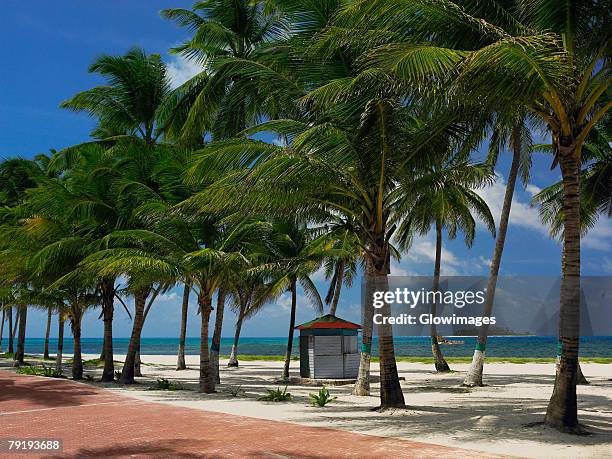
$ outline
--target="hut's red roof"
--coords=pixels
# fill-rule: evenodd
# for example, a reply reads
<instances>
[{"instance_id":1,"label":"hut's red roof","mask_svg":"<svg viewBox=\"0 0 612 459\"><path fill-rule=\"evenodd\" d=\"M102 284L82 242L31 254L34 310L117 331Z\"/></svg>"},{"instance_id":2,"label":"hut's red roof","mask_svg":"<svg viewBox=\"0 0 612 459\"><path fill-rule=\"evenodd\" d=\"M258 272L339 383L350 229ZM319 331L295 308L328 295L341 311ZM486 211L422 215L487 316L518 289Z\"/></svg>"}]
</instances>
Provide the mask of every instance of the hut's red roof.
<instances>
[{"instance_id":1,"label":"hut's red roof","mask_svg":"<svg viewBox=\"0 0 612 459\"><path fill-rule=\"evenodd\" d=\"M358 329L362 328L361 325L350 322L342 319L330 314L320 317L306 323L294 327L299 330L308 329Z\"/></svg>"}]
</instances>

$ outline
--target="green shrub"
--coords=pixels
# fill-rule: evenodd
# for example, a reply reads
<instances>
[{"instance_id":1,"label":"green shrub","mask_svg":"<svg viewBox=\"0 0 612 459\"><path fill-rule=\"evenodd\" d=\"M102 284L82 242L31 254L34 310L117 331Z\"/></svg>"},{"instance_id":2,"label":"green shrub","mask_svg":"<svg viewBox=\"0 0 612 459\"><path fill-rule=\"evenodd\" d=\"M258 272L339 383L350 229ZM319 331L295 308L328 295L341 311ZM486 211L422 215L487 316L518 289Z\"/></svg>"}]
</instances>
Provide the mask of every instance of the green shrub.
<instances>
[{"instance_id":1,"label":"green shrub","mask_svg":"<svg viewBox=\"0 0 612 459\"><path fill-rule=\"evenodd\" d=\"M231 396L236 397L246 396L245 390L241 388L243 387L239 385L237 386L231 386L226 389L226 392L230 394Z\"/></svg>"},{"instance_id":2,"label":"green shrub","mask_svg":"<svg viewBox=\"0 0 612 459\"><path fill-rule=\"evenodd\" d=\"M151 386L149 390L165 390L169 391L184 390L188 390L183 384L170 381L165 378L157 378L155 385Z\"/></svg>"},{"instance_id":3,"label":"green shrub","mask_svg":"<svg viewBox=\"0 0 612 459\"><path fill-rule=\"evenodd\" d=\"M316 406L323 407L327 404L332 402L338 397L331 397L329 390L325 386L322 386L317 394L309 394L312 404Z\"/></svg>"},{"instance_id":4,"label":"green shrub","mask_svg":"<svg viewBox=\"0 0 612 459\"><path fill-rule=\"evenodd\" d=\"M43 365L41 367L35 366L22 366L18 368L16 372L19 374L29 375L33 375L46 377L59 378L65 378L62 372L57 372L54 368Z\"/></svg>"},{"instance_id":5,"label":"green shrub","mask_svg":"<svg viewBox=\"0 0 612 459\"><path fill-rule=\"evenodd\" d=\"M282 402L286 401L290 401L293 397L287 390L287 386L282 390L280 388L272 389L267 389L267 394L259 398L258 400L263 401Z\"/></svg>"},{"instance_id":6,"label":"green shrub","mask_svg":"<svg viewBox=\"0 0 612 459\"><path fill-rule=\"evenodd\" d=\"M115 376L115 378L118 382L119 381L121 377L122 371L118 370L114 372Z\"/></svg>"}]
</instances>

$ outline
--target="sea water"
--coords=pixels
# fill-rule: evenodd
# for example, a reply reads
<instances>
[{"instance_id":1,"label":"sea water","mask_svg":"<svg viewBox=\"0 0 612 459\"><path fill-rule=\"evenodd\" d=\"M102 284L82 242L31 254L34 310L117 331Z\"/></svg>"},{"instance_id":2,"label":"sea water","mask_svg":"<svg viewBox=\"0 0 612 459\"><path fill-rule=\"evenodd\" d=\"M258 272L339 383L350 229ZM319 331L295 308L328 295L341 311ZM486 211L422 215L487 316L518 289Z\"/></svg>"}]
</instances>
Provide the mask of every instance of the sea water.
<instances>
[{"instance_id":1,"label":"sea water","mask_svg":"<svg viewBox=\"0 0 612 459\"><path fill-rule=\"evenodd\" d=\"M557 338L550 336L493 336L488 338L487 357L515 357L550 358L556 356ZM287 338L281 337L243 337L239 343L239 354L274 356L281 356L285 353ZM425 357L431 356L431 348L430 337L394 337L396 356ZM612 357L612 335L603 337L582 337L580 345L580 355L584 357ZM141 355L172 355L178 352L178 338L141 338ZM468 357L472 356L476 341L476 337L446 337L450 341L463 343L450 345L441 345L444 355L450 357ZM82 354L100 354L103 340L99 338L82 338ZM42 354L44 349L44 339L40 338L26 339L25 352L32 354ZM116 354L126 354L130 338L114 338L113 349ZM185 348L186 355L198 355L200 346L198 338L187 338ZM221 338L221 355L229 355L234 338ZM63 353L73 353L73 342L71 338L64 338ZM50 339L50 353L54 354L57 346L57 339ZM299 350L298 339L296 338L293 345L293 354L298 356ZM377 340L373 337L372 353L377 356ZM2 344L5 352L8 344L6 336Z\"/></svg>"}]
</instances>

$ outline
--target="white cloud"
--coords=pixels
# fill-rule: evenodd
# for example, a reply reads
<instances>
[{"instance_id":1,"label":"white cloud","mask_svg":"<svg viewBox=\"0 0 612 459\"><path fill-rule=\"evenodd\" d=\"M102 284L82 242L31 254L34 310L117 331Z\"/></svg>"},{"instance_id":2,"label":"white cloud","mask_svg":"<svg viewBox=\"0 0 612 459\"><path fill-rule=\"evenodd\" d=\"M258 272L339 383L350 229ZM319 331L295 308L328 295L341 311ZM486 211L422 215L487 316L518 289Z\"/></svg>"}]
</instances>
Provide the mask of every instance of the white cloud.
<instances>
[{"instance_id":1,"label":"white cloud","mask_svg":"<svg viewBox=\"0 0 612 459\"><path fill-rule=\"evenodd\" d=\"M526 187L526 191L533 196L534 196L539 193L542 189L532 184L528 184Z\"/></svg>"},{"instance_id":2,"label":"white cloud","mask_svg":"<svg viewBox=\"0 0 612 459\"><path fill-rule=\"evenodd\" d=\"M182 56L179 55L175 56L173 55L167 65L167 74L170 79L172 88L178 87L202 71L203 69L201 65L191 60L188 60Z\"/></svg>"},{"instance_id":3,"label":"white cloud","mask_svg":"<svg viewBox=\"0 0 612 459\"><path fill-rule=\"evenodd\" d=\"M510 216L510 225L518 226L536 231L545 236L548 236L549 232L548 228L541 222L537 208L531 207L530 203L521 200L518 185L513 199ZM506 187L506 182L502 174L496 173L496 179L494 183L487 187L476 191L487 203L495 220L496 225L499 223L503 204ZM527 191L532 194L540 189L534 185L528 185Z\"/></svg>"},{"instance_id":4,"label":"white cloud","mask_svg":"<svg viewBox=\"0 0 612 459\"><path fill-rule=\"evenodd\" d=\"M612 219L601 215L594 227L590 229L586 235L582 240L582 247L604 251L608 251L612 250Z\"/></svg>"},{"instance_id":5,"label":"white cloud","mask_svg":"<svg viewBox=\"0 0 612 459\"><path fill-rule=\"evenodd\" d=\"M535 231L545 237L550 238L548 225L542 224L537 207L532 207L530 203L521 199L520 187L517 186L512 203L510 218L510 226L517 226ZM587 234L582 240L582 247L598 250L607 251L612 249L612 219L601 217L593 228L591 228ZM497 224L499 223L506 185L505 179L497 172L497 179L491 186L475 191L487 202ZM526 187L527 194L533 195L542 190L535 185L531 184Z\"/></svg>"},{"instance_id":6,"label":"white cloud","mask_svg":"<svg viewBox=\"0 0 612 459\"><path fill-rule=\"evenodd\" d=\"M161 294L156 298L156 302L163 303L170 303L175 304L179 301L179 297L177 293L175 292L171 292L173 293L165 294Z\"/></svg>"}]
</instances>

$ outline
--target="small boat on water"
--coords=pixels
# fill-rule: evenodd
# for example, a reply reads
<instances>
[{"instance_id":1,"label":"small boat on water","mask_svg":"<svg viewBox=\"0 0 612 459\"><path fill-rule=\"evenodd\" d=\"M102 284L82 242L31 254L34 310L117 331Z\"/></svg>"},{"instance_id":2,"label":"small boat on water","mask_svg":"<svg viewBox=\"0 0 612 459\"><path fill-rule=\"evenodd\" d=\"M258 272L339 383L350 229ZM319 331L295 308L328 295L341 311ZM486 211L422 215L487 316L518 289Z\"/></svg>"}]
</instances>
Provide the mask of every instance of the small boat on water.
<instances>
[{"instance_id":1,"label":"small boat on water","mask_svg":"<svg viewBox=\"0 0 612 459\"><path fill-rule=\"evenodd\" d=\"M448 340L441 336L437 336L437 338L438 344L453 345L461 345L466 343L463 341L452 341Z\"/></svg>"}]
</instances>

